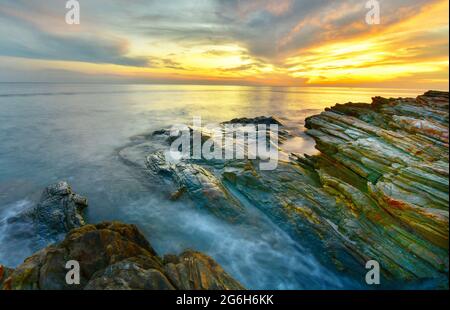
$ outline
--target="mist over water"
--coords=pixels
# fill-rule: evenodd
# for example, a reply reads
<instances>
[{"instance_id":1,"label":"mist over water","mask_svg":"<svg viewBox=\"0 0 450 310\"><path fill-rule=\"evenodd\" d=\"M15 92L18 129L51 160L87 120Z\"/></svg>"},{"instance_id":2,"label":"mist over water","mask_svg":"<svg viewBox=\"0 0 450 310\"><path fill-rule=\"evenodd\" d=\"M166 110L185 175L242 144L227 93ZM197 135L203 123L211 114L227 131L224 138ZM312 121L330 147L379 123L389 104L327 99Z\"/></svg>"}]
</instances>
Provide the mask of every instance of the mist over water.
<instances>
[{"instance_id":1,"label":"mist over water","mask_svg":"<svg viewBox=\"0 0 450 310\"><path fill-rule=\"evenodd\" d=\"M259 289L341 289L345 287L358 287L357 284L336 275L322 267L313 256L292 240L289 236L274 225L257 209L251 209L249 213L253 220L251 225L239 224L230 224L204 212L196 210L194 206L187 205L183 202L170 203L164 202L155 197L156 200L136 201L129 205L127 213L131 222L140 222L140 227L146 234L157 251L161 253L180 253L187 248L205 252L215 258L223 268L248 288Z\"/></svg>"},{"instance_id":2,"label":"mist over water","mask_svg":"<svg viewBox=\"0 0 450 310\"><path fill-rule=\"evenodd\" d=\"M33 242L35 241L30 233L31 231L29 223L18 223L14 225L9 224L9 220L18 214L32 207L32 202L25 199L5 206L4 210L0 214L0 258L1 264L8 266L14 266L28 256L32 255L37 250Z\"/></svg>"},{"instance_id":3,"label":"mist over water","mask_svg":"<svg viewBox=\"0 0 450 310\"><path fill-rule=\"evenodd\" d=\"M13 267L44 245L32 241L25 226L15 226L8 219L34 205L43 189L48 185L61 180L69 181L75 192L88 197L87 222L94 223L107 220L116 220L137 224L159 254L178 253L188 248L205 252L218 261L223 268L248 288L299 289L347 288L358 286L322 267L312 255L293 241L258 210L251 207L252 225L238 225L227 223L197 209L187 201L170 202L161 189L137 169L124 163L117 153L137 135L144 134L179 123L191 124L193 116L201 116L204 123L225 121L237 117L276 116L283 122L295 137L285 143L286 151L311 154L315 153L313 141L304 134L304 118L338 102L369 102L372 96L417 96L422 91L375 89L251 87L231 86L119 85L22 84L0 84L0 263Z\"/></svg>"}]
</instances>

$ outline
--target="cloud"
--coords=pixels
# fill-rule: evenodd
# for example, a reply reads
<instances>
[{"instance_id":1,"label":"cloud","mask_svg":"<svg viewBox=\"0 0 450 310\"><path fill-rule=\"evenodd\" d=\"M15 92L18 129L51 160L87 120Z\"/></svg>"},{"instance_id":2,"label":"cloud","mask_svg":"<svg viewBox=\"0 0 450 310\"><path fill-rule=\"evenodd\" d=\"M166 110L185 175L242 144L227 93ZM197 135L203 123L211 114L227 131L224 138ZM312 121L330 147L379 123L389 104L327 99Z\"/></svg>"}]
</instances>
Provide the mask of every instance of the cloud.
<instances>
[{"instance_id":1,"label":"cloud","mask_svg":"<svg viewBox=\"0 0 450 310\"><path fill-rule=\"evenodd\" d=\"M251 78L271 82L308 83L315 80L340 83L344 76L352 73L365 79L376 77L375 68L383 66L395 73L397 65L403 76L411 77L415 73L426 74L429 81L433 73L424 72L428 64L432 65L441 81L443 71L442 61L448 58L448 14L446 26L429 26L434 18L409 24L408 21L437 3L444 3L444 0L381 0L381 25L371 26L365 23L366 8L364 0L344 0L340 1L318 0L172 0L168 1L152 0L111 0L81 1L81 26L71 27L64 23L64 1L58 0L35 1L15 0L2 0L0 4L0 55L33 59L67 61L59 66L65 66L70 62L81 62L91 64L112 64L124 66L114 70L105 65L103 72L136 75L163 75L167 79L180 77L214 79ZM100 74L101 65L84 70L93 74ZM437 18L443 19L444 13L436 12ZM335 48L343 51L336 56ZM354 47L366 46L360 50ZM338 42L344 45L335 47Z\"/></svg>"},{"instance_id":2,"label":"cloud","mask_svg":"<svg viewBox=\"0 0 450 310\"><path fill-rule=\"evenodd\" d=\"M169 58L161 58L153 57L151 61L151 67L156 68L166 68L180 70L186 70L186 68L180 63L173 60Z\"/></svg>"},{"instance_id":3,"label":"cloud","mask_svg":"<svg viewBox=\"0 0 450 310\"><path fill-rule=\"evenodd\" d=\"M365 7L365 1L358 0L332 1L323 0L307 1L294 0L290 1L249 0L245 1L233 0L219 0L220 9L223 22L229 24L228 31L231 36L244 44L253 55L274 60L290 56L299 50L308 48L318 44L324 44L330 41L346 39L372 33L404 20L420 12L424 5L428 5L438 1L418 0L380 0L382 25L376 28L365 23L365 16L368 11ZM270 9L277 4L284 9L276 10Z\"/></svg>"},{"instance_id":4,"label":"cloud","mask_svg":"<svg viewBox=\"0 0 450 310\"><path fill-rule=\"evenodd\" d=\"M127 40L111 37L102 37L94 33L84 32L57 32L45 29L44 25L40 24L38 20L45 20L45 18L40 19L30 14L28 10L18 11L19 10L0 6L0 55L5 56L19 57L37 59L77 61L96 63L104 63L138 67L147 66L149 60L145 57L128 57L129 48Z\"/></svg>"},{"instance_id":5,"label":"cloud","mask_svg":"<svg viewBox=\"0 0 450 310\"><path fill-rule=\"evenodd\" d=\"M138 0L132 3L122 0L99 0L81 3L82 15L82 23L88 23L83 32L73 33L72 37L65 34L55 35L34 27L29 18L16 19L12 24L37 37L41 44L24 48L7 39L0 50L9 50L9 55L16 53L24 56L110 63L145 67L146 61L143 57L128 57L125 43L102 34L86 35L101 30L124 34L124 38L132 34L147 42L169 42L187 48L204 44L222 44L237 42L246 48L252 56L276 62L290 56L300 50L331 41L346 39L374 32L378 29L365 24L365 1L357 0L336 1L320 0L223 0L201 1L175 0L170 1ZM426 5L438 0L380 0L381 6L382 29L416 14ZM11 10L28 12L32 15L41 14L40 18L33 18L41 21L59 14L61 21L64 11L54 9L60 6L60 2L53 0L35 3L27 1L17 1L5 0ZM9 19L0 20L6 35L11 21L11 15Z\"/></svg>"}]
</instances>

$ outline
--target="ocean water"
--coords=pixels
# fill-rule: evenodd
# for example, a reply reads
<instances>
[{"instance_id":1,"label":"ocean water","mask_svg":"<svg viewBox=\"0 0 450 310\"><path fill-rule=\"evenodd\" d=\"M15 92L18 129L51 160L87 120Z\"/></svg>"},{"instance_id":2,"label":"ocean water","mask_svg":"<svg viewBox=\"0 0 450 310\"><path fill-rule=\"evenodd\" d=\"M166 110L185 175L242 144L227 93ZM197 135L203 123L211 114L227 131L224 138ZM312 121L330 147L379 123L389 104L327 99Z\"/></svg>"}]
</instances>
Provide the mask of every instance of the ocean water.
<instances>
[{"instance_id":1,"label":"ocean water","mask_svg":"<svg viewBox=\"0 0 450 310\"><path fill-rule=\"evenodd\" d=\"M46 186L60 180L67 180L76 192L89 198L89 207L86 213L88 222L94 223L106 220L118 220L138 225L159 254L178 253L187 248L203 251L215 258L226 270L246 287L256 289L326 289L357 288L358 284L338 276L319 264L312 253L305 252L301 245L295 243L257 210L252 210L257 225L250 227L235 227L182 203L169 201L153 183L120 159L118 152L133 141L133 137L176 124L191 124L193 116L200 116L204 123L225 121L236 117L275 116L285 124L294 136L284 146L288 151L311 154L315 153L314 141L304 134L304 119L336 103L355 102L370 102L371 97L377 95L388 97L415 97L425 90L338 88L312 88L228 86L130 85L0 83L0 263L13 267L19 264L36 250L24 234L13 233L7 223L8 218L32 206Z\"/></svg>"}]
</instances>

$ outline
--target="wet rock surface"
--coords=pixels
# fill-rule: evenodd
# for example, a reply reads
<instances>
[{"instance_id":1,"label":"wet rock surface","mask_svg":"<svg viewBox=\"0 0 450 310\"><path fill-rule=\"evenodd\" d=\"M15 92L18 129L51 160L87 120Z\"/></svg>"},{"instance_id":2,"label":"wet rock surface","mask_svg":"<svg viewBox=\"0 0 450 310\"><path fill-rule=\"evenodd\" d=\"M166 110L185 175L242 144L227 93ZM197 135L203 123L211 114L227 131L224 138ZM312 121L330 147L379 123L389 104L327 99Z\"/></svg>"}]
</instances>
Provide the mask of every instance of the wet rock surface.
<instances>
[{"instance_id":1,"label":"wet rock surface","mask_svg":"<svg viewBox=\"0 0 450 310\"><path fill-rule=\"evenodd\" d=\"M60 181L47 187L42 193L38 202L33 206L7 219L7 223L12 228L9 230L15 230L15 234L20 234L34 239L37 244L60 241L65 235L70 230L86 224L83 215L83 210L88 206L88 202L86 198L73 192L68 183L64 181ZM15 237L13 232L10 237Z\"/></svg>"},{"instance_id":2,"label":"wet rock surface","mask_svg":"<svg viewBox=\"0 0 450 310\"><path fill-rule=\"evenodd\" d=\"M199 252L188 250L179 255L168 255L163 258L159 257L145 238L139 231L136 226L115 222L106 222L95 225L86 225L70 231L61 243L48 246L27 259L13 271L9 269L2 279L4 289L88 289L92 290L109 289L244 289L241 285L233 279L211 258ZM69 270L65 268L67 260L76 260L80 266L80 285L67 285L66 280L66 275Z\"/></svg>"}]
</instances>

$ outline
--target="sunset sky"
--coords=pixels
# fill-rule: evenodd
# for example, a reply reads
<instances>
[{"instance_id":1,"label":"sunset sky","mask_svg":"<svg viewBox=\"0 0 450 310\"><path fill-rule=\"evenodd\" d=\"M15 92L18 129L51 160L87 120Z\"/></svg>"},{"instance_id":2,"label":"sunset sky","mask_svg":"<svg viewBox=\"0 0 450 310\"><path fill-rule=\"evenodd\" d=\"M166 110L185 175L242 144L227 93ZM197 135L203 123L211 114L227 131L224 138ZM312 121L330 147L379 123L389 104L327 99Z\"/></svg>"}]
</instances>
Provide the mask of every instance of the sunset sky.
<instances>
[{"instance_id":1,"label":"sunset sky","mask_svg":"<svg viewBox=\"0 0 450 310\"><path fill-rule=\"evenodd\" d=\"M257 84L291 86L365 86L448 89L449 43L448 0L381 0L381 24L369 25L364 21L367 11L364 0L331 1L327 0L204 0L197 1L119 0L79 0L81 7L81 25L69 25L65 23L65 0L32 1L28 0L0 0L0 82L83 82L172 83Z\"/></svg>"}]
</instances>

